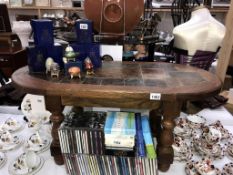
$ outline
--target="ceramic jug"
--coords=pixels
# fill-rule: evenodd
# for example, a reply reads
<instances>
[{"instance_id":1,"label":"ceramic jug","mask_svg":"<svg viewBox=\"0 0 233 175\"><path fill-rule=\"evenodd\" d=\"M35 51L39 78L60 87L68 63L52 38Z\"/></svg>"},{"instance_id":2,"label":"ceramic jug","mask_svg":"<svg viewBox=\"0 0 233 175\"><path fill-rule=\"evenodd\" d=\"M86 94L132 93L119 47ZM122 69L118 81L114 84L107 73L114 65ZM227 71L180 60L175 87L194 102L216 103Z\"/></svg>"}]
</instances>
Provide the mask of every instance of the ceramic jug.
<instances>
[{"instance_id":1,"label":"ceramic jug","mask_svg":"<svg viewBox=\"0 0 233 175\"><path fill-rule=\"evenodd\" d=\"M102 34L123 35L124 35L132 31L139 22L144 10L144 0L90 0L85 0L84 3L84 8L85 14L87 18L93 21L95 30Z\"/></svg>"}]
</instances>

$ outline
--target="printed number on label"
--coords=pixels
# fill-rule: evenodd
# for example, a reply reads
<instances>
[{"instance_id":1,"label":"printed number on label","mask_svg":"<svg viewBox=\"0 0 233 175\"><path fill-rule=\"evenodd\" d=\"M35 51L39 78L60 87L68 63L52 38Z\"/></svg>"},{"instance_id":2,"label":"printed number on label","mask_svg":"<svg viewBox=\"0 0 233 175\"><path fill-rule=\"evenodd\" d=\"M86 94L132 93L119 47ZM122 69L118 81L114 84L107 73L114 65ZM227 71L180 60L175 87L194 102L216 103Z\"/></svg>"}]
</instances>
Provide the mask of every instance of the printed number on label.
<instances>
[{"instance_id":1,"label":"printed number on label","mask_svg":"<svg viewBox=\"0 0 233 175\"><path fill-rule=\"evenodd\" d=\"M161 98L161 94L159 93L150 93L150 100L160 100Z\"/></svg>"},{"instance_id":2,"label":"printed number on label","mask_svg":"<svg viewBox=\"0 0 233 175\"><path fill-rule=\"evenodd\" d=\"M86 24L80 24L80 29L85 30L89 29L88 28L88 25Z\"/></svg>"}]
</instances>

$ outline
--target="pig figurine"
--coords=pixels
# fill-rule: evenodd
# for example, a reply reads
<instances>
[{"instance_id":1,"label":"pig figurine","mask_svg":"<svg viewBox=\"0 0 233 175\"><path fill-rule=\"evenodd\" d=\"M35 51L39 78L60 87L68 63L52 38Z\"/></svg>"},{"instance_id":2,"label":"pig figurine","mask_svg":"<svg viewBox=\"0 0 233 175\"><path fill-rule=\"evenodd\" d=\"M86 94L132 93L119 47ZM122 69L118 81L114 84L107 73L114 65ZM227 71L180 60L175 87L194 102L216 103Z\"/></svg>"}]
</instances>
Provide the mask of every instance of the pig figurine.
<instances>
[{"instance_id":1,"label":"pig figurine","mask_svg":"<svg viewBox=\"0 0 233 175\"><path fill-rule=\"evenodd\" d=\"M72 80L74 77L77 77L81 79L81 71L79 67L75 66L71 67L68 69L68 72Z\"/></svg>"}]
</instances>

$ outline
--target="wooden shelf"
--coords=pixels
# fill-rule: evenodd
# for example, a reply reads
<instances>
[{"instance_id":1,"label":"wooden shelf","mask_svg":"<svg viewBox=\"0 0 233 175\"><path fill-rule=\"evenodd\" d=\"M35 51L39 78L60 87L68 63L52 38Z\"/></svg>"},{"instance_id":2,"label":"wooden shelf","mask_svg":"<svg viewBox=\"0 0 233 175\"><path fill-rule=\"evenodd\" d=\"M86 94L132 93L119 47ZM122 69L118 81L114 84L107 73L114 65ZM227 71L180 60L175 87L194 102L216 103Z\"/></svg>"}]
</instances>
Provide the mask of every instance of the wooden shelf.
<instances>
[{"instance_id":1,"label":"wooden shelf","mask_svg":"<svg viewBox=\"0 0 233 175\"><path fill-rule=\"evenodd\" d=\"M30 7L8 7L9 10L76 10L81 11L85 10L83 8L75 7L48 7L40 6L42 7L38 6L34 6Z\"/></svg>"},{"instance_id":2,"label":"wooden shelf","mask_svg":"<svg viewBox=\"0 0 233 175\"><path fill-rule=\"evenodd\" d=\"M8 9L12 11L17 10L32 10L37 11L38 17L41 18L43 13L42 11L47 10L56 10L73 11L84 11L84 8L76 7L57 7L41 6L26 6L24 7L8 7ZM229 8L227 7L217 7L213 8L209 8L210 12L215 13L225 13L227 12ZM155 8L154 7L153 12L171 12L171 8L169 7L163 7L161 8ZM148 12L150 9L145 10Z\"/></svg>"},{"instance_id":3,"label":"wooden shelf","mask_svg":"<svg viewBox=\"0 0 233 175\"><path fill-rule=\"evenodd\" d=\"M41 18L43 13L42 11L49 10L57 10L72 11L82 11L85 9L78 7L57 7L41 6L27 6L25 7L8 7L8 10L14 11L15 10L32 10L37 11L38 17Z\"/></svg>"},{"instance_id":4,"label":"wooden shelf","mask_svg":"<svg viewBox=\"0 0 233 175\"><path fill-rule=\"evenodd\" d=\"M30 7L8 7L9 10L65 10L67 11L72 10L70 11L74 10L83 11L84 9L85 8L75 7L53 7L37 6L34 6ZM213 8L209 8L209 10L212 12L217 12L221 13L223 12L227 12L229 8L227 7L217 7ZM154 8L153 11L158 12L170 12L171 10L171 8L169 7L163 7L165 8L161 7L163 8ZM150 11L148 10L150 9L146 10L146 11Z\"/></svg>"},{"instance_id":5,"label":"wooden shelf","mask_svg":"<svg viewBox=\"0 0 233 175\"><path fill-rule=\"evenodd\" d=\"M217 13L223 13L228 12L229 8L230 7L217 7L213 8L209 8L210 12ZM160 8L156 8L152 10L155 12L170 12L171 10L171 8L169 7L162 7ZM149 9L145 11L151 11Z\"/></svg>"}]
</instances>

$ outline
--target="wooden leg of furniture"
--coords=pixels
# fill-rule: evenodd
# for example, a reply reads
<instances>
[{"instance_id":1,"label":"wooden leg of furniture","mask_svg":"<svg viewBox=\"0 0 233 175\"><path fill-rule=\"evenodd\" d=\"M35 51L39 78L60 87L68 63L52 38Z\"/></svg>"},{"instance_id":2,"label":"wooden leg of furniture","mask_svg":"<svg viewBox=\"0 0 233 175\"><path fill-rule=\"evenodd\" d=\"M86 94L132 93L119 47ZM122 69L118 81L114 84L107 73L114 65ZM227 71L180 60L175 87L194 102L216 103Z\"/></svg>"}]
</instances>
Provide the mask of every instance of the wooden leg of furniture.
<instances>
[{"instance_id":1,"label":"wooden leg of furniture","mask_svg":"<svg viewBox=\"0 0 233 175\"><path fill-rule=\"evenodd\" d=\"M174 140L173 135L173 130L175 126L175 122L174 119L180 115L180 114L182 103L176 102L164 102L162 107L163 111L163 119L161 122L162 128L159 139L158 140L157 152L158 156L158 166L159 170L164 172L168 170L170 166L173 162L174 155L172 145Z\"/></svg>"},{"instance_id":2,"label":"wooden leg of furniture","mask_svg":"<svg viewBox=\"0 0 233 175\"><path fill-rule=\"evenodd\" d=\"M161 124L162 116L160 110L151 110L149 116L150 114L150 124L152 131L153 138L154 137L156 137L158 141L161 131Z\"/></svg>"},{"instance_id":3,"label":"wooden leg of furniture","mask_svg":"<svg viewBox=\"0 0 233 175\"><path fill-rule=\"evenodd\" d=\"M64 119L64 117L62 113L63 111L63 107L61 102L61 98L57 96L46 96L45 98L46 103L46 107L52 114L50 118L50 119L52 122L52 132L51 132L53 140L52 141L50 148L51 154L54 158L55 163L58 165L63 165L64 163L64 162L61 151L59 139L58 132L58 128L59 128L61 123Z\"/></svg>"}]
</instances>

